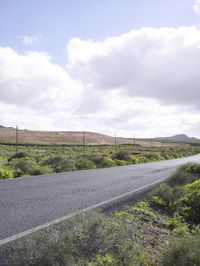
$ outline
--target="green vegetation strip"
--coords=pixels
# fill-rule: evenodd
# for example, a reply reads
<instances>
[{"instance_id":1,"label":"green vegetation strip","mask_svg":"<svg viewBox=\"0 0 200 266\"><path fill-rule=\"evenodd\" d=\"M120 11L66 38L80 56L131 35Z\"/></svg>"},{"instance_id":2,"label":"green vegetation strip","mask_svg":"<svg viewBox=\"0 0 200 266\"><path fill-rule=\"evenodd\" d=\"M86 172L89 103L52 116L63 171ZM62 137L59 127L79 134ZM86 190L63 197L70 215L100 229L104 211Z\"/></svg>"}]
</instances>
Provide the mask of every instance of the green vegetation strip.
<instances>
[{"instance_id":1,"label":"green vegetation strip","mask_svg":"<svg viewBox=\"0 0 200 266\"><path fill-rule=\"evenodd\" d=\"M149 162L170 159L179 158L196 154L200 152L200 147L197 147L184 144L180 145L157 147L146 147L130 145L108 146L93 146L83 148L79 146L66 147L60 146L19 146L19 153L15 153L15 145L0 145L0 180L5 179L10 179L25 176L29 176L55 173L79 170L88 169L92 169L108 167L119 166Z\"/></svg>"},{"instance_id":2,"label":"green vegetation strip","mask_svg":"<svg viewBox=\"0 0 200 266\"><path fill-rule=\"evenodd\" d=\"M119 209L107 214L98 212L94 212L87 214L81 214L67 221L63 222L53 229L48 229L44 232L39 232L16 243L12 248L8 249L6 254L1 253L6 260L1 260L0 265L41 266L66 265L75 266L96 266L100 265L125 266L153 265L170 266L176 265L181 266L187 266L200 265L200 258L199 254L200 246L200 164L182 166L175 174L153 191L152 195L144 201L140 201L133 205L123 206Z\"/></svg>"}]
</instances>

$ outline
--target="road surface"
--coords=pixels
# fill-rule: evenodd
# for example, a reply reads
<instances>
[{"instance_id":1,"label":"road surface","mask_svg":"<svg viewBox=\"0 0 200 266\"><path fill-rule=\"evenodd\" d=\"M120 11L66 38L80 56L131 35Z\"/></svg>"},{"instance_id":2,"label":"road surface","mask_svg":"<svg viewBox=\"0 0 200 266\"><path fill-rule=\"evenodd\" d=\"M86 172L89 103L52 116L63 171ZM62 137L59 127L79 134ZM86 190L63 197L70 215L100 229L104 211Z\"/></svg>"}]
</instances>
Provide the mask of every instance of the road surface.
<instances>
[{"instance_id":1,"label":"road surface","mask_svg":"<svg viewBox=\"0 0 200 266\"><path fill-rule=\"evenodd\" d=\"M87 170L72 172L39 176L9 180L0 181L0 241L6 238L51 221L58 218L85 208L121 195L128 192L145 186L168 177L172 174L179 165L191 162L200 162L200 154L194 156L178 159L143 164L92 170Z\"/></svg>"}]
</instances>

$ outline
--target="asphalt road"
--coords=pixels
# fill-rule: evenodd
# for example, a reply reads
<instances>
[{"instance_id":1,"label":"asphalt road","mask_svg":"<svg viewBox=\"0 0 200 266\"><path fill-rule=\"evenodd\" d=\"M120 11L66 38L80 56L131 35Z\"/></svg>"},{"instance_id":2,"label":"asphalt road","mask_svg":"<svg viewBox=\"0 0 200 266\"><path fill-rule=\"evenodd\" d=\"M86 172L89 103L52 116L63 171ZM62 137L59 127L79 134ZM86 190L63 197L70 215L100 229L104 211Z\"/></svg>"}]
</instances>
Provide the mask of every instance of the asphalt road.
<instances>
[{"instance_id":1,"label":"asphalt road","mask_svg":"<svg viewBox=\"0 0 200 266\"><path fill-rule=\"evenodd\" d=\"M72 172L39 176L9 180L0 181L0 240L4 239L55 219L109 199L119 196L124 193L137 189L167 177L171 175L179 165L191 162L200 162L200 154L193 156L179 159L163 161L151 163L110 168L94 170L87 170Z\"/></svg>"}]
</instances>

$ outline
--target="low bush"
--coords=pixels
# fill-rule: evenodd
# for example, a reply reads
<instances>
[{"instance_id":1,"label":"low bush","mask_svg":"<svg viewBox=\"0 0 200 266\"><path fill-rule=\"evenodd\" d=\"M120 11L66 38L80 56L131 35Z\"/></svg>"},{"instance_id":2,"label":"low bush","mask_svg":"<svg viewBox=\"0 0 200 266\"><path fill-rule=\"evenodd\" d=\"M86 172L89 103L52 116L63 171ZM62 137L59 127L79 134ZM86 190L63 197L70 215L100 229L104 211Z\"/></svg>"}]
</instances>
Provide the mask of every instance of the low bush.
<instances>
[{"instance_id":1,"label":"low bush","mask_svg":"<svg viewBox=\"0 0 200 266\"><path fill-rule=\"evenodd\" d=\"M114 160L117 166L122 166L126 165L126 162L122 160L118 160L116 159Z\"/></svg>"},{"instance_id":2,"label":"low bush","mask_svg":"<svg viewBox=\"0 0 200 266\"><path fill-rule=\"evenodd\" d=\"M9 162L14 159L18 159L26 157L28 157L27 153L23 152L18 152L16 153L12 156L9 158L8 157L8 162Z\"/></svg>"},{"instance_id":3,"label":"low bush","mask_svg":"<svg viewBox=\"0 0 200 266\"><path fill-rule=\"evenodd\" d=\"M102 157L101 164L100 163L101 167L105 168L106 167L112 167L116 166L116 165L115 161L108 157Z\"/></svg>"},{"instance_id":4,"label":"low bush","mask_svg":"<svg viewBox=\"0 0 200 266\"><path fill-rule=\"evenodd\" d=\"M101 167L102 158L103 158L101 155L97 154L91 154L86 157L93 162L97 167L97 168Z\"/></svg>"},{"instance_id":5,"label":"low bush","mask_svg":"<svg viewBox=\"0 0 200 266\"><path fill-rule=\"evenodd\" d=\"M10 179L14 177L13 172L12 170L1 167L0 168L0 180L6 179Z\"/></svg>"},{"instance_id":6,"label":"low bush","mask_svg":"<svg viewBox=\"0 0 200 266\"><path fill-rule=\"evenodd\" d=\"M170 228L171 229L173 230L173 234L176 236L184 236L189 235L189 231L188 224L186 224L183 217L178 215L178 213L175 213L173 217L168 220L168 224Z\"/></svg>"},{"instance_id":7,"label":"low bush","mask_svg":"<svg viewBox=\"0 0 200 266\"><path fill-rule=\"evenodd\" d=\"M122 165L143 163L165 159L190 155L197 153L200 149L197 147L186 146L162 147L154 147L126 145L108 146L87 146L83 152L83 147L75 146L70 147L58 146L30 146L28 145L20 146L20 151L15 154L15 146L9 145L1 145L0 154L0 165L3 167L7 167L8 162L9 167L15 171L15 177L25 175L29 175L29 172L38 173L46 172L38 168L46 165L53 169L53 172L63 172L76 170L76 165L79 165L81 169L86 169L95 168L90 163L90 166L84 162L87 168L80 166L80 158L85 158L94 163L96 168L109 167L117 165L122 166ZM198 174L200 166L197 163L194 167L187 166L187 175L192 176L194 181ZM19 168L15 167L17 161L20 161ZM25 162L23 166L22 160Z\"/></svg>"},{"instance_id":8,"label":"low bush","mask_svg":"<svg viewBox=\"0 0 200 266\"><path fill-rule=\"evenodd\" d=\"M166 183L162 184L155 190L151 200L152 205L157 206L164 207L168 212L173 213L177 210L177 207L178 201L182 196L184 194L184 190L183 187L179 186L175 186L173 187Z\"/></svg>"},{"instance_id":9,"label":"low bush","mask_svg":"<svg viewBox=\"0 0 200 266\"><path fill-rule=\"evenodd\" d=\"M15 170L14 178L15 177L19 177L23 175L30 175L30 174L32 170L37 164L29 158L25 157L26 158L14 159L13 159L11 164L10 164Z\"/></svg>"},{"instance_id":10,"label":"low bush","mask_svg":"<svg viewBox=\"0 0 200 266\"><path fill-rule=\"evenodd\" d=\"M138 159L138 163L145 163L149 161L150 161L152 160L147 160L149 159L144 156L138 156L137 159Z\"/></svg>"},{"instance_id":11,"label":"low bush","mask_svg":"<svg viewBox=\"0 0 200 266\"><path fill-rule=\"evenodd\" d=\"M187 194L180 200L181 202L182 208L184 212L183 211L183 215L185 219L193 224L200 224L200 190L195 190Z\"/></svg>"},{"instance_id":12,"label":"low bush","mask_svg":"<svg viewBox=\"0 0 200 266\"><path fill-rule=\"evenodd\" d=\"M133 164L138 164L140 162L139 159L135 156L131 156L131 160Z\"/></svg>"},{"instance_id":13,"label":"low bush","mask_svg":"<svg viewBox=\"0 0 200 266\"><path fill-rule=\"evenodd\" d=\"M87 157L96 165L96 168L101 168L110 167L118 165L125 165L125 162L121 160L117 160L117 159L114 160L108 156L92 155Z\"/></svg>"},{"instance_id":14,"label":"low bush","mask_svg":"<svg viewBox=\"0 0 200 266\"><path fill-rule=\"evenodd\" d=\"M194 174L198 176L199 179L200 177L200 164L194 164L192 165L188 167L187 167L186 171L190 173Z\"/></svg>"},{"instance_id":15,"label":"low bush","mask_svg":"<svg viewBox=\"0 0 200 266\"><path fill-rule=\"evenodd\" d=\"M155 191L152 199L154 204L156 204L156 203L161 205L162 206L169 207L172 199L173 190L172 187L165 183L163 184L161 184Z\"/></svg>"},{"instance_id":16,"label":"low bush","mask_svg":"<svg viewBox=\"0 0 200 266\"><path fill-rule=\"evenodd\" d=\"M197 180L190 184L185 185L185 189L188 191L200 190L200 179L198 180Z\"/></svg>"},{"instance_id":17,"label":"low bush","mask_svg":"<svg viewBox=\"0 0 200 266\"><path fill-rule=\"evenodd\" d=\"M161 265L164 266L195 266L200 265L200 258L199 254L200 248L200 235L196 235L196 236L179 238L173 241L171 241L169 246L167 250L165 251Z\"/></svg>"},{"instance_id":18,"label":"low bush","mask_svg":"<svg viewBox=\"0 0 200 266\"><path fill-rule=\"evenodd\" d=\"M90 169L95 169L96 167L96 165L90 160L86 158L84 158L80 159L76 164L76 168L79 170Z\"/></svg>"},{"instance_id":19,"label":"low bush","mask_svg":"<svg viewBox=\"0 0 200 266\"><path fill-rule=\"evenodd\" d=\"M34 162L33 162L29 160L22 160L24 159L20 160L15 164L15 167L19 169L25 173L30 173L33 167L35 166Z\"/></svg>"},{"instance_id":20,"label":"low bush","mask_svg":"<svg viewBox=\"0 0 200 266\"><path fill-rule=\"evenodd\" d=\"M118 160L131 161L131 157L129 153L126 151L120 150L122 151L119 151L113 155L113 158Z\"/></svg>"},{"instance_id":21,"label":"low bush","mask_svg":"<svg viewBox=\"0 0 200 266\"><path fill-rule=\"evenodd\" d=\"M70 171L76 170L75 163L71 160L67 158L58 155L56 156L51 156L46 160L43 163L43 165L47 165L54 169L54 172L59 173L59 172Z\"/></svg>"},{"instance_id":22,"label":"low bush","mask_svg":"<svg viewBox=\"0 0 200 266\"><path fill-rule=\"evenodd\" d=\"M72 265L81 266L85 265L90 266L105 266L138 265L149 266L153 264L148 254L143 249L135 247L135 243L131 238L132 229L121 221L117 221L105 215L98 213L92 213L90 214L77 216L59 226L58 229L49 229L46 233L40 234L31 239L24 239L23 243L15 248L7 259L7 265L17 265L24 266L33 265L42 266L46 265L50 266L59 265Z\"/></svg>"},{"instance_id":23,"label":"low bush","mask_svg":"<svg viewBox=\"0 0 200 266\"><path fill-rule=\"evenodd\" d=\"M193 175L193 174L188 171L185 170L189 168L187 167L189 166L185 165L181 167L175 172L175 174L170 177L167 182L170 186L178 186L187 184L191 182L192 182L197 179L197 177Z\"/></svg>"},{"instance_id":24,"label":"low bush","mask_svg":"<svg viewBox=\"0 0 200 266\"><path fill-rule=\"evenodd\" d=\"M41 175L53 173L53 169L49 166L38 166L40 165L33 167L30 171L30 175Z\"/></svg>"}]
</instances>

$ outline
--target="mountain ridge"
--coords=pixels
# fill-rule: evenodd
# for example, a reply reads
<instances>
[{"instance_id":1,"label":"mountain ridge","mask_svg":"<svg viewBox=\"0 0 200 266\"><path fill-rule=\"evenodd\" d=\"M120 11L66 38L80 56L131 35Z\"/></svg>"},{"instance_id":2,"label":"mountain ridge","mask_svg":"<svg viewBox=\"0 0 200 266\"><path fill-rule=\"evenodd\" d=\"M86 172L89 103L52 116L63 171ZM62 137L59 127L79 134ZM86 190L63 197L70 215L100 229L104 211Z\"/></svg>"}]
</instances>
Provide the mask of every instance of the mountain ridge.
<instances>
[{"instance_id":1,"label":"mountain ridge","mask_svg":"<svg viewBox=\"0 0 200 266\"><path fill-rule=\"evenodd\" d=\"M177 134L172 136L166 137L158 137L154 139L159 140L174 141L179 142L193 142L200 141L200 139L199 139L195 137L190 137L185 134Z\"/></svg>"}]
</instances>

